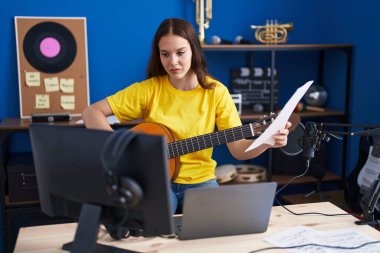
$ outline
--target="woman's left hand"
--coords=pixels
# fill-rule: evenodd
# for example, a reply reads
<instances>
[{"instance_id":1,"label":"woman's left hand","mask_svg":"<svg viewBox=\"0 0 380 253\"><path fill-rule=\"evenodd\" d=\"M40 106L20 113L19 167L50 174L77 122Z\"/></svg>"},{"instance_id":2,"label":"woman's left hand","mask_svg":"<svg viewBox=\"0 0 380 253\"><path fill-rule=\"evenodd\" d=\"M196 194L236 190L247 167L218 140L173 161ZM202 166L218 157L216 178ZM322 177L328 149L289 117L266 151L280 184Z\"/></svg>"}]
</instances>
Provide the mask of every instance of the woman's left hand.
<instances>
[{"instance_id":1,"label":"woman's left hand","mask_svg":"<svg viewBox=\"0 0 380 253\"><path fill-rule=\"evenodd\" d=\"M273 138L275 142L272 147L274 148L278 148L281 147L286 146L288 138L289 130L289 129L291 126L291 122L287 122L284 129L280 130L279 131L278 133L273 136Z\"/></svg>"}]
</instances>

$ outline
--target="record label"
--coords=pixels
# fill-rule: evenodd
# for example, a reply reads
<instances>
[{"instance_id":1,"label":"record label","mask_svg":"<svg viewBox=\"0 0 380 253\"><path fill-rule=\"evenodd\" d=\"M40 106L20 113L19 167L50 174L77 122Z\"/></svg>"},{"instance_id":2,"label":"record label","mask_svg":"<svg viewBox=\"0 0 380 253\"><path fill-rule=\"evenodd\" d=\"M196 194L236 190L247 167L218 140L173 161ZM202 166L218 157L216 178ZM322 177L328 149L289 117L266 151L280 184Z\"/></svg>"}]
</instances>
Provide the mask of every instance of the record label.
<instances>
[{"instance_id":1,"label":"record label","mask_svg":"<svg viewBox=\"0 0 380 253\"><path fill-rule=\"evenodd\" d=\"M42 55L48 58L52 58L57 56L61 50L61 45L58 40L52 37L47 37L41 41L40 48Z\"/></svg>"}]
</instances>

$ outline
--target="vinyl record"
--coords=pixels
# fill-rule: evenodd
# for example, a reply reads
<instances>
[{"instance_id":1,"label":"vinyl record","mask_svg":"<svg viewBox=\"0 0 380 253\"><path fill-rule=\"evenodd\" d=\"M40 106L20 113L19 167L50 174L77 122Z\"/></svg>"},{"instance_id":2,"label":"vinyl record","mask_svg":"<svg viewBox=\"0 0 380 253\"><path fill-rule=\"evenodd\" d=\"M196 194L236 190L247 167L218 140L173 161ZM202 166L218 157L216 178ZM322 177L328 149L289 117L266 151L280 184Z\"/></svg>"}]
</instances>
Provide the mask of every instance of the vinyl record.
<instances>
[{"instance_id":1,"label":"vinyl record","mask_svg":"<svg viewBox=\"0 0 380 253\"><path fill-rule=\"evenodd\" d=\"M64 70L70 66L76 57L77 47L75 39L71 32L64 26L55 22L42 22L31 27L27 32L24 39L23 44L24 55L30 64L37 69L43 72L50 73L56 73Z\"/></svg>"}]
</instances>

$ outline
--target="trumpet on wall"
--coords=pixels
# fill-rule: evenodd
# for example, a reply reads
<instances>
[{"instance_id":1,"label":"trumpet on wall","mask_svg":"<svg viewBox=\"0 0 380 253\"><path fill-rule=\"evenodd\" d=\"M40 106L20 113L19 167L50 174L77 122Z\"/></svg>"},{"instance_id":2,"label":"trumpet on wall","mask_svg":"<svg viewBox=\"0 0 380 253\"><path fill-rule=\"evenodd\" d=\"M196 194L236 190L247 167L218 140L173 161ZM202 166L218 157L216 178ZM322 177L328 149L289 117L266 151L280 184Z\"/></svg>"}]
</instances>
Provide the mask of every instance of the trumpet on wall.
<instances>
[{"instance_id":1,"label":"trumpet on wall","mask_svg":"<svg viewBox=\"0 0 380 253\"><path fill-rule=\"evenodd\" d=\"M255 35L256 40L262 43L267 44L271 44L286 43L287 41L288 31L293 31L293 22L290 22L286 24L279 24L278 25L277 20L270 20L266 22L266 25L262 26L251 25L251 29L256 30Z\"/></svg>"},{"instance_id":2,"label":"trumpet on wall","mask_svg":"<svg viewBox=\"0 0 380 253\"><path fill-rule=\"evenodd\" d=\"M212 18L212 0L200 0L194 0L196 5L196 22L199 27L199 31L198 36L201 43L205 43L205 29L209 28L210 22ZM206 1L206 5L205 2L205 1Z\"/></svg>"}]
</instances>

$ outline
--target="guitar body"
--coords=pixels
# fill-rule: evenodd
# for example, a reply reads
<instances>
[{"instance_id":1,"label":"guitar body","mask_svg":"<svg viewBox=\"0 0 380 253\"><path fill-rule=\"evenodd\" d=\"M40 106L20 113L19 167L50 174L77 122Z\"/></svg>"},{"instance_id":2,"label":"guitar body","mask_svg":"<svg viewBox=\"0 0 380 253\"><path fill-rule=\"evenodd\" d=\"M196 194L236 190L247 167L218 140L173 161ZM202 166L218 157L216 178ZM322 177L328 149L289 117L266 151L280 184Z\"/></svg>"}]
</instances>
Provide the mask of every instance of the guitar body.
<instances>
[{"instance_id":1,"label":"guitar body","mask_svg":"<svg viewBox=\"0 0 380 253\"><path fill-rule=\"evenodd\" d=\"M166 142L169 143L173 142L175 140L169 129L162 125L157 123L141 123L131 129L131 131L144 133L147 134L165 136L166 138ZM179 170L180 160L179 162L179 157L174 157L170 159L169 160L169 177L172 181L173 180L178 176Z\"/></svg>"},{"instance_id":2,"label":"guitar body","mask_svg":"<svg viewBox=\"0 0 380 253\"><path fill-rule=\"evenodd\" d=\"M348 205L354 212L360 213L363 211L360 205L360 202L363 196L361 188L368 189L376 178L378 173L380 169L380 164L379 160L380 154L380 137L361 136L359 144L359 156L357 164L354 169L347 178L345 186L345 198ZM379 216L380 214L375 210L375 216ZM372 149L369 148L372 146Z\"/></svg>"},{"instance_id":3,"label":"guitar body","mask_svg":"<svg viewBox=\"0 0 380 253\"><path fill-rule=\"evenodd\" d=\"M361 137L359 143L359 155L357 163L355 167L348 177L345 183L345 198L346 202L351 209L355 212L359 213L362 211L360 206L360 202L362 195L360 192L360 188L357 182L358 176L366 161L369 154L369 148L372 143L371 138L366 136L367 137Z\"/></svg>"}]
</instances>

